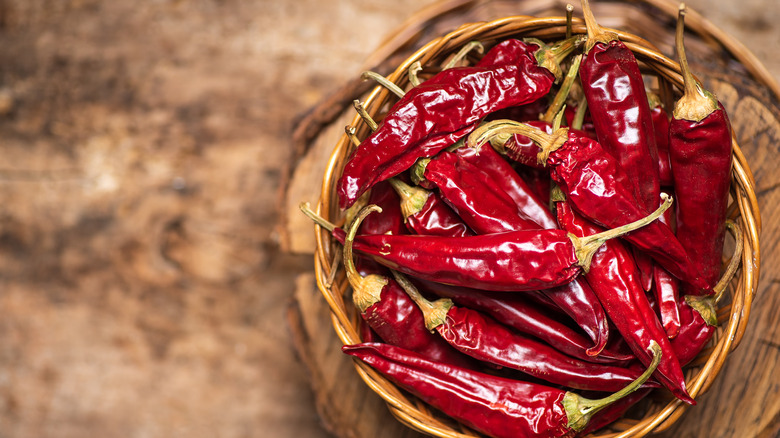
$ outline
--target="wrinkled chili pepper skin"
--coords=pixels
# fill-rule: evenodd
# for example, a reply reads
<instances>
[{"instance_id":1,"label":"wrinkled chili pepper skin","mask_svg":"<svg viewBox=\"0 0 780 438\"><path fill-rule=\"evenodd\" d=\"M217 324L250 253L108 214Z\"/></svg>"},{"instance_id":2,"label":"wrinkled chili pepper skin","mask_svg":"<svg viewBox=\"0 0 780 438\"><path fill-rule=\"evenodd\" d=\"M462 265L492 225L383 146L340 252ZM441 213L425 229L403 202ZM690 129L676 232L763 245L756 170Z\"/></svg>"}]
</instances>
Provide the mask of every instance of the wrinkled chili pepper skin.
<instances>
[{"instance_id":1,"label":"wrinkled chili pepper skin","mask_svg":"<svg viewBox=\"0 0 780 438\"><path fill-rule=\"evenodd\" d=\"M572 242L564 230L523 230L511 232L454 238L438 236L404 235L358 235L352 245L355 251L372 257L381 264L405 274L433 281L485 290L506 291L519 291L536 290L560 286L569 282L581 272ZM334 231L334 235L337 239L345 233Z\"/></svg>"},{"instance_id":2,"label":"wrinkled chili pepper skin","mask_svg":"<svg viewBox=\"0 0 780 438\"><path fill-rule=\"evenodd\" d=\"M502 324L471 309L454 306L449 309L445 322L434 328L449 344L468 356L484 362L519 370L525 373L553 384L562 385L573 389L613 392L619 391L640 376L643 371L640 367L623 368L612 365L589 363L569 357L548 345L521 334L512 331Z\"/></svg>"},{"instance_id":3,"label":"wrinkled chili pepper skin","mask_svg":"<svg viewBox=\"0 0 780 438\"><path fill-rule=\"evenodd\" d=\"M654 376L677 397L689 404L695 403L686 390L683 372L663 329L647 299L646 294L639 281L639 273L628 249L619 240L611 240L606 242L594 256L589 272L584 276L600 299L605 310L612 321L638 359L647 366L653 359L647 352L647 346L654 339L662 349L662 358ZM600 231L600 229L575 212L568 201L556 202L556 209L560 225L577 236L586 236Z\"/></svg>"},{"instance_id":4,"label":"wrinkled chili pepper skin","mask_svg":"<svg viewBox=\"0 0 780 438\"><path fill-rule=\"evenodd\" d=\"M422 209L414 214L406 217L406 226L409 231L415 234L460 237L474 235L473 231L469 228L453 210L448 206L437 192L431 192ZM370 214L366 219L371 218Z\"/></svg>"},{"instance_id":5,"label":"wrinkled chili pepper skin","mask_svg":"<svg viewBox=\"0 0 780 438\"><path fill-rule=\"evenodd\" d=\"M534 55L539 46L515 40L506 40L493 48L474 67L463 67L444 70L411 90L395 104L376 130L351 155L337 184L337 190L341 208L349 207L366 190L376 183L396 175L412 166L418 158L432 156L455 142L470 131L486 115L498 110L535 101L548 93L555 78L550 71L538 65Z\"/></svg>"},{"instance_id":6,"label":"wrinkled chili pepper skin","mask_svg":"<svg viewBox=\"0 0 780 438\"><path fill-rule=\"evenodd\" d=\"M526 229L535 229L540 227L520 210L512 197L507 194L500 182L500 177L494 177L455 153L446 151L440 153L427 164L424 174L425 179L437 187L443 198L466 224L478 234L483 234Z\"/></svg>"},{"instance_id":7,"label":"wrinkled chili pepper skin","mask_svg":"<svg viewBox=\"0 0 780 438\"><path fill-rule=\"evenodd\" d=\"M489 144L484 144L477 148L460 147L454 153L462 160L472 164L490 174L493 180L514 200L521 215L525 219L535 222L539 227L547 229L558 228L557 224L547 205L534 191L529 185L517 172L508 161L503 158Z\"/></svg>"},{"instance_id":8,"label":"wrinkled chili pepper skin","mask_svg":"<svg viewBox=\"0 0 780 438\"><path fill-rule=\"evenodd\" d=\"M535 169L544 169L547 163L539 161L538 156L541 149L537 143L533 141L528 137L520 134L515 134L504 144L504 152L507 157L516 162ZM524 124L531 126L549 134L552 134L552 124L542 121L531 121Z\"/></svg>"},{"instance_id":9,"label":"wrinkled chili pepper skin","mask_svg":"<svg viewBox=\"0 0 780 438\"><path fill-rule=\"evenodd\" d=\"M658 302L660 319L666 333L669 339L675 338L679 332L681 323L678 306L679 294L679 280L667 273L661 266L654 265L654 289L655 297Z\"/></svg>"},{"instance_id":10,"label":"wrinkled chili pepper skin","mask_svg":"<svg viewBox=\"0 0 780 438\"><path fill-rule=\"evenodd\" d=\"M531 383L495 376L427 360L415 353L385 344L361 344L353 346L343 346L342 352L358 358L400 386L432 406L476 431L498 438L539 437L574 437L574 432L567 427L567 417L562 404L565 392L561 390Z\"/></svg>"},{"instance_id":11,"label":"wrinkled chili pepper skin","mask_svg":"<svg viewBox=\"0 0 780 438\"><path fill-rule=\"evenodd\" d=\"M367 204L379 205L383 212L370 215L361 222L358 233L363 234L402 234L406 233L406 229L400 207L400 199L395 191L388 183L383 181L372 188Z\"/></svg>"},{"instance_id":12,"label":"wrinkled chili pepper skin","mask_svg":"<svg viewBox=\"0 0 780 438\"><path fill-rule=\"evenodd\" d=\"M488 145L483 145L479 151L460 147L457 152L443 152L428 163L424 174L426 179L438 188L443 197L471 229L480 234L490 234L521 230L534 230L542 228L541 222L549 228L557 228L551 213L539 203L522 180L511 183L507 182L509 172L516 175L513 169ZM584 281L576 279L560 287L546 288L542 292L551 299L577 322L596 344L587 351L595 356L607 345L609 332L607 318L596 297ZM510 167L497 175L488 174L487 169L471 164L475 162L484 166L493 164L497 160ZM525 209L531 212L533 217L525 215L518 203L507 193L506 189L513 190ZM480 157L494 154L487 163L475 157L478 153Z\"/></svg>"},{"instance_id":13,"label":"wrinkled chili pepper skin","mask_svg":"<svg viewBox=\"0 0 780 438\"><path fill-rule=\"evenodd\" d=\"M659 206L659 193L660 187L657 163L657 149L651 115L644 83L637 61L632 52L618 39L606 43L598 42L586 53L582 60L579 72L583 90L599 143L618 160L621 167L631 176L630 187L634 188L636 197L649 212Z\"/></svg>"},{"instance_id":14,"label":"wrinkled chili pepper skin","mask_svg":"<svg viewBox=\"0 0 780 438\"><path fill-rule=\"evenodd\" d=\"M662 187L667 186L671 186L674 184L669 153L669 128L670 124L668 115L661 105L657 105L651 108L651 114L658 154L659 183Z\"/></svg>"},{"instance_id":15,"label":"wrinkled chili pepper skin","mask_svg":"<svg viewBox=\"0 0 780 438\"><path fill-rule=\"evenodd\" d=\"M563 146L550 154L547 161L552 179L561 187L576 210L589 219L606 228L615 228L641 218L649 213L635 197L629 179L636 178L625 173L614 158L596 142L571 129L568 139ZM685 250L667 225L659 221L655 221L622 237L649 255L672 274L681 279L688 279L688 257Z\"/></svg>"},{"instance_id":16,"label":"wrinkled chili pepper skin","mask_svg":"<svg viewBox=\"0 0 780 438\"><path fill-rule=\"evenodd\" d=\"M578 332L558 320L562 315L536 304L525 295L508 297L506 294L452 286L428 281L412 280L420 289L442 298L450 298L458 305L483 312L505 325L525 334L534 336L569 356L594 363L617 364L623 365L634 358L632 354L622 351L613 351L607 347L596 356L585 353L591 347L588 340Z\"/></svg>"},{"instance_id":17,"label":"wrinkled chili pepper skin","mask_svg":"<svg viewBox=\"0 0 780 438\"><path fill-rule=\"evenodd\" d=\"M418 353L431 360L467 367L474 367L473 362L455 350L437 335L427 330L422 313L401 287L392 278L388 278L388 283L383 289L380 295L380 300L367 308L361 313L362 317L373 330L383 341Z\"/></svg>"},{"instance_id":18,"label":"wrinkled chili pepper skin","mask_svg":"<svg viewBox=\"0 0 780 438\"><path fill-rule=\"evenodd\" d=\"M718 103L718 109L699 122L674 119L670 122L670 155L677 203L676 208L677 238L688 253L693 276L684 287L686 294L700 295L711 292L720 275L721 260L725 234L725 222L728 203L731 169L731 127L723 106Z\"/></svg>"}]
</instances>

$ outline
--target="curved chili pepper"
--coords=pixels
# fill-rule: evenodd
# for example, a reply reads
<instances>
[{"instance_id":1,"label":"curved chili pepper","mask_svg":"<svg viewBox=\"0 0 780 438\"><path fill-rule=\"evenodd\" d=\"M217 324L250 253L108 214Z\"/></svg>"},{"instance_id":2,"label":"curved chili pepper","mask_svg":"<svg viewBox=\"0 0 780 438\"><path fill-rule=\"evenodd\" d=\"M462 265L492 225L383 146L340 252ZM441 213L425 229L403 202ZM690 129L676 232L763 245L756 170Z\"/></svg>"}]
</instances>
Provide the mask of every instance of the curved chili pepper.
<instances>
[{"instance_id":1,"label":"curved chili pepper","mask_svg":"<svg viewBox=\"0 0 780 438\"><path fill-rule=\"evenodd\" d=\"M576 130L562 128L550 135L528 125L507 120L491 122L474 131L469 137L467 144L478 145L500 135L519 133L542 145L539 149L538 160L548 165L551 177L566 194L574 207L587 218L606 228L612 228L646 215L646 211L636 198L629 182L631 177L623 171L615 159L596 142ZM623 237L649 255L669 272L678 278L702 285L701 281L688 273L688 257L685 250L667 225L658 221ZM524 154L528 153L531 149L524 149Z\"/></svg>"},{"instance_id":2,"label":"curved chili pepper","mask_svg":"<svg viewBox=\"0 0 780 438\"><path fill-rule=\"evenodd\" d=\"M454 152L462 161L470 163L490 174L492 178L515 202L522 217L532 221L542 228L557 228L557 224L547 204L531 189L529 185L517 172L510 163L498 154L494 149L484 144L481 148L471 148L463 147L457 148Z\"/></svg>"},{"instance_id":3,"label":"curved chili pepper","mask_svg":"<svg viewBox=\"0 0 780 438\"><path fill-rule=\"evenodd\" d=\"M636 222L602 233L580 238L561 230L523 230L492 234L462 237L451 237L412 235L362 235L357 237L353 244L355 250L371 257L387 267L422 279L486 290L507 291L523 291L550 288L566 284L583 271L588 269L590 259L604 241L629 233L653 221L671 205L671 198L667 197L663 205L652 214ZM334 228L333 235L339 240L339 234ZM526 259L528 263L517 263Z\"/></svg>"},{"instance_id":4,"label":"curved chili pepper","mask_svg":"<svg viewBox=\"0 0 780 438\"><path fill-rule=\"evenodd\" d=\"M533 195L527 186L506 161L488 145L477 151L461 147L452 152L445 151L428 161L423 172L424 178L438 188L444 199L477 234L490 234L521 230L535 230L543 228L558 228L550 212ZM608 343L609 328L606 316L596 296L581 279L574 280L556 288L545 288L542 292L574 319L596 344L588 350L589 355L597 355ZM514 197L509 195L507 190L514 192ZM524 212L532 212L530 216Z\"/></svg>"},{"instance_id":5,"label":"curved chili pepper","mask_svg":"<svg viewBox=\"0 0 780 438\"><path fill-rule=\"evenodd\" d=\"M665 330L669 339L676 337L680 328L680 317L678 308L680 284L679 280L670 274L662 267L658 265L653 265L653 291L658 304L658 309L661 323ZM672 212L670 208L658 219L669 226L672 220Z\"/></svg>"},{"instance_id":6,"label":"curved chili pepper","mask_svg":"<svg viewBox=\"0 0 780 438\"><path fill-rule=\"evenodd\" d=\"M439 297L452 299L455 303L487 314L503 324L525 334L534 336L562 352L576 358L596 363L624 364L635 357L630 353L608 346L595 356L586 353L591 347L588 340L578 332L559 320L562 315L536 303L527 296L507 296L506 294L454 286L416 279L410 279L421 290Z\"/></svg>"},{"instance_id":7,"label":"curved chili pepper","mask_svg":"<svg viewBox=\"0 0 780 438\"><path fill-rule=\"evenodd\" d=\"M498 438L537 437L541 438L572 437L586 426L593 414L637 389L652 372L653 368L649 368L639 379L619 392L601 400L588 400L570 392L537 384L486 374L428 360L417 354L401 348L385 344L361 344L341 347L344 353L358 358L400 386L432 406L474 430ZM660 359L662 353L654 349L654 354Z\"/></svg>"},{"instance_id":8,"label":"curved chili pepper","mask_svg":"<svg viewBox=\"0 0 780 438\"><path fill-rule=\"evenodd\" d=\"M626 173L631 176L629 186L647 211L651 211L657 206L660 187L657 163L657 149L650 110L645 89L644 81L636 59L630 49L618 39L616 34L605 31L598 26L590 8L588 0L581 0L588 36L585 55L581 63L579 74L583 90L599 142L603 148L613 155Z\"/></svg>"},{"instance_id":9,"label":"curved chili pepper","mask_svg":"<svg viewBox=\"0 0 780 438\"><path fill-rule=\"evenodd\" d=\"M656 372L657 379L677 397L687 403L696 404L686 390L682 369L663 328L655 315L639 282L639 273L627 248L618 239L606 243L594 257L594 262L585 277L601 301L606 312L637 358L646 365L651 359L646 351L646 347L651 342L657 342L664 354ZM574 211L568 199L556 199L556 209L560 225L575 235L590 235L600 229Z\"/></svg>"},{"instance_id":10,"label":"curved chili pepper","mask_svg":"<svg viewBox=\"0 0 780 438\"><path fill-rule=\"evenodd\" d=\"M690 72L683 44L684 5L679 12L676 42L685 85L685 93L676 104L670 124L670 157L676 195L680 201L676 209L677 237L688 253L693 277L684 287L687 294L698 294L711 293L713 287L718 281L725 235L725 225L729 196L732 154L731 149L732 132L728 117L723 107L711 93L705 91Z\"/></svg>"},{"instance_id":11,"label":"curved chili pepper","mask_svg":"<svg viewBox=\"0 0 780 438\"><path fill-rule=\"evenodd\" d=\"M373 210L363 209L351 226L344 245L343 260L348 279L353 289L352 299L365 321L384 341L416 352L430 359L470 367L476 366L468 358L460 354L437 336L425 329L423 315L396 281L376 272L363 276L358 273L353 261L352 243L362 218Z\"/></svg>"},{"instance_id":12,"label":"curved chili pepper","mask_svg":"<svg viewBox=\"0 0 780 438\"><path fill-rule=\"evenodd\" d=\"M613 392L619 390L643 373L635 368L625 368L612 365L589 363L568 356L551 347L528 336L513 331L495 320L469 308L455 306L449 298L441 298L434 302L427 301L406 277L394 271L395 279L423 312L426 328L431 331L435 330L452 346L463 353L480 361L518 370L542 380L576 389Z\"/></svg>"},{"instance_id":13,"label":"curved chili pepper","mask_svg":"<svg viewBox=\"0 0 780 438\"><path fill-rule=\"evenodd\" d=\"M432 156L468 133L486 115L500 109L532 102L546 95L556 78L548 68L540 66L535 55L540 51L538 46L511 39L497 44L474 66L444 70L411 90L394 105L381 124L351 155L337 184L337 191L342 209L350 206L366 190L377 182L396 175L412 166L418 158Z\"/></svg>"}]
</instances>

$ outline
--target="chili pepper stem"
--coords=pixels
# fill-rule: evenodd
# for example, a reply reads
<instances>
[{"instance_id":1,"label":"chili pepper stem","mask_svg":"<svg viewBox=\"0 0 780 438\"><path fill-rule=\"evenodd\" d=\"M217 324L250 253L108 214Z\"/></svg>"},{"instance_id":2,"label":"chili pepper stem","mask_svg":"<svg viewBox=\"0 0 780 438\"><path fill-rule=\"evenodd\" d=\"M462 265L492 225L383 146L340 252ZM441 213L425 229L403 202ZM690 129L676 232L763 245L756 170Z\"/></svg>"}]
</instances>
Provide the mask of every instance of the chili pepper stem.
<instances>
[{"instance_id":1,"label":"chili pepper stem","mask_svg":"<svg viewBox=\"0 0 780 438\"><path fill-rule=\"evenodd\" d=\"M345 240L343 254L343 262L348 280L353 289L353 301L358 309L363 312L372 305L380 301L381 293L382 289L388 284L388 278L375 274L371 274L364 277L358 273L353 260L353 243L359 227L361 223L367 216L373 212L382 212L381 207L374 205L369 205L359 211L357 215L350 225Z\"/></svg>"},{"instance_id":2,"label":"chili pepper stem","mask_svg":"<svg viewBox=\"0 0 780 438\"><path fill-rule=\"evenodd\" d=\"M563 60L571 54L584 40L583 36L577 35L558 42L550 47L540 40L535 38L527 38L523 41L538 45L539 49L534 54L539 66L545 68L553 74L556 79L556 82L560 80L563 75L560 65Z\"/></svg>"},{"instance_id":3,"label":"chili pepper stem","mask_svg":"<svg viewBox=\"0 0 780 438\"><path fill-rule=\"evenodd\" d=\"M447 298L442 298L432 302L424 298L419 291L402 273L392 270L396 282L401 286L420 309L422 311L427 329L432 331L437 327L445 323L448 311L453 305L453 301Z\"/></svg>"},{"instance_id":4,"label":"chili pepper stem","mask_svg":"<svg viewBox=\"0 0 780 438\"><path fill-rule=\"evenodd\" d=\"M577 55L573 60L560 88L556 94L551 105L540 119L549 123L551 123L556 114L559 112L564 105L570 93L572 85L573 85L577 77L582 57L582 55Z\"/></svg>"},{"instance_id":5,"label":"chili pepper stem","mask_svg":"<svg viewBox=\"0 0 780 438\"><path fill-rule=\"evenodd\" d=\"M378 129L378 125L368 113L365 108L362 102L357 99L353 101L353 106L360 116L368 125L372 131L376 131Z\"/></svg>"},{"instance_id":6,"label":"chili pepper stem","mask_svg":"<svg viewBox=\"0 0 780 438\"><path fill-rule=\"evenodd\" d=\"M466 140L466 144L470 147L478 148L486 142L490 141L492 146L500 152L499 148L495 146L494 142L506 138L505 143L513 134L519 134L527 137L539 145L541 150L538 155L538 163L546 163L548 155L562 146L568 139L568 128L561 128L550 134L528 125L516 121L504 119L500 119L484 124L471 133Z\"/></svg>"},{"instance_id":7,"label":"chili pepper stem","mask_svg":"<svg viewBox=\"0 0 780 438\"><path fill-rule=\"evenodd\" d=\"M316 224L330 232L332 232L337 226L318 215L312 210L309 202L303 202L299 205L299 209Z\"/></svg>"},{"instance_id":8,"label":"chili pepper stem","mask_svg":"<svg viewBox=\"0 0 780 438\"><path fill-rule=\"evenodd\" d=\"M593 256L606 241L620 236L647 225L655 220L659 217L671 206L673 199L665 193L661 193L661 197L663 202L661 206L648 216L628 224L609 230L578 239L573 233L568 235L574 245L576 255L580 265L585 272L589 271L591 261Z\"/></svg>"},{"instance_id":9,"label":"chili pepper stem","mask_svg":"<svg viewBox=\"0 0 780 438\"><path fill-rule=\"evenodd\" d=\"M420 187L411 186L396 178L390 178L388 181L401 199L401 211L405 219L421 211L432 192Z\"/></svg>"},{"instance_id":10,"label":"chili pepper stem","mask_svg":"<svg viewBox=\"0 0 780 438\"><path fill-rule=\"evenodd\" d=\"M478 41L470 41L469 43L465 44L453 58L444 66L443 65L443 70L447 70L456 66L458 62L462 61L471 51L476 49L478 53L482 54L484 51L484 46Z\"/></svg>"},{"instance_id":11,"label":"chili pepper stem","mask_svg":"<svg viewBox=\"0 0 780 438\"><path fill-rule=\"evenodd\" d=\"M696 80L691 71L688 64L683 41L684 39L684 18L686 14L686 7L683 2L679 7L675 39L676 50L680 61L680 67L684 83L684 95L676 102L673 114L676 119L681 119L698 122L702 120L718 109L718 104L717 100L713 94L703 89L700 82Z\"/></svg>"},{"instance_id":12,"label":"chili pepper stem","mask_svg":"<svg viewBox=\"0 0 780 438\"><path fill-rule=\"evenodd\" d=\"M348 125L346 126L345 127L345 133L353 144L354 146L359 147L360 145L360 141L357 137L356 132L356 128L352 126Z\"/></svg>"},{"instance_id":13,"label":"chili pepper stem","mask_svg":"<svg viewBox=\"0 0 780 438\"><path fill-rule=\"evenodd\" d=\"M565 10L566 8L566 32L565 36L568 40L572 35L572 21L574 8L572 4L567 4Z\"/></svg>"},{"instance_id":14,"label":"chili pepper stem","mask_svg":"<svg viewBox=\"0 0 780 438\"><path fill-rule=\"evenodd\" d=\"M400 98L404 97L405 91L401 89L398 85L392 82L385 77L376 72L370 71L364 71L360 76L365 80L371 79L375 81L380 85L384 87Z\"/></svg>"},{"instance_id":15,"label":"chili pepper stem","mask_svg":"<svg viewBox=\"0 0 780 438\"><path fill-rule=\"evenodd\" d=\"M410 173L411 178L413 183L418 184L425 180L425 171L428 164L431 160L431 158L419 158L416 162L412 167Z\"/></svg>"},{"instance_id":16,"label":"chili pepper stem","mask_svg":"<svg viewBox=\"0 0 780 438\"><path fill-rule=\"evenodd\" d=\"M408 69L408 78L410 83L413 87L417 87L421 82L419 79L418 74L422 69L421 63L418 61L416 61L410 65Z\"/></svg>"},{"instance_id":17,"label":"chili pepper stem","mask_svg":"<svg viewBox=\"0 0 780 438\"><path fill-rule=\"evenodd\" d=\"M587 40L585 52L587 53L594 45L600 42L605 43L619 39L616 33L607 31L599 26L591 9L588 0L581 0L581 4L583 11L583 17L585 21L587 32Z\"/></svg>"},{"instance_id":18,"label":"chili pepper stem","mask_svg":"<svg viewBox=\"0 0 780 438\"><path fill-rule=\"evenodd\" d=\"M588 108L587 101L586 97L584 96L579 100L577 108L570 127L573 129L581 130L583 126L586 113Z\"/></svg>"},{"instance_id":19,"label":"chili pepper stem","mask_svg":"<svg viewBox=\"0 0 780 438\"><path fill-rule=\"evenodd\" d=\"M714 327L718 325L717 316L717 312L715 306L715 297L707 295L703 296L690 295L686 295L685 298L686 303L692 308L699 313L706 324Z\"/></svg>"},{"instance_id":20,"label":"chili pepper stem","mask_svg":"<svg viewBox=\"0 0 780 438\"><path fill-rule=\"evenodd\" d=\"M566 392L562 403L568 419L568 427L573 430L579 432L587 425L593 415L600 410L633 392L648 380L655 371L661 361L662 353L659 344L653 340L648 348L653 353L653 359L650 365L641 376L621 390L611 395L601 399L594 400L585 398L571 392Z\"/></svg>"},{"instance_id":21,"label":"chili pepper stem","mask_svg":"<svg viewBox=\"0 0 780 438\"><path fill-rule=\"evenodd\" d=\"M719 281L713 288L713 294L717 304L739 268L743 249L743 244L742 228L738 226L732 221L730 220L726 222L726 227L733 233L735 241L735 249L726 270Z\"/></svg>"}]
</instances>

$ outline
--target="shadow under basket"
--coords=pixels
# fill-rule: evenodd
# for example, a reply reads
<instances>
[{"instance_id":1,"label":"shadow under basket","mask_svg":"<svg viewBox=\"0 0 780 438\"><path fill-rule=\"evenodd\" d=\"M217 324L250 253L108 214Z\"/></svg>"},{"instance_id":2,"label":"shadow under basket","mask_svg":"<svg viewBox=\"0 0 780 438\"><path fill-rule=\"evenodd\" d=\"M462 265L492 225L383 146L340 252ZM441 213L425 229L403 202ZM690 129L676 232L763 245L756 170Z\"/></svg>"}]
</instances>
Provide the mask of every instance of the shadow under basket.
<instances>
[{"instance_id":1,"label":"shadow under basket","mask_svg":"<svg viewBox=\"0 0 780 438\"><path fill-rule=\"evenodd\" d=\"M729 215L741 231L743 249L738 271L718 303L718 327L714 336L699 356L684 368L688 391L695 399L710 388L731 352L737 347L745 332L751 306L758 284L760 260L759 248L760 220L754 179L738 144L734 139L731 193ZM560 40L566 36L567 22L565 17L543 17L514 16L491 21L465 24L456 30L423 46L399 65L387 78L402 88L408 88L408 69L414 62L419 61L427 72L435 72L466 44L477 40L488 48L503 39L532 37L547 41ZM359 318L350 298L351 290L340 263L340 245L326 231L316 227L315 272L318 286L329 306L336 333L344 344L360 343L358 324ZM362 380L386 402L393 415L412 429L437 437L474 437L481 436L428 406L399 388L373 369L358 360L354 364ZM658 390L658 396L651 396L621 419L591 435L595 437L638 437L669 428L683 413L688 406ZM683 84L678 63L659 52L651 43L637 36L616 30L620 38L634 53L650 86L667 98L667 105L680 95ZM353 146L346 134L338 141L327 165L317 212L326 219L337 224L344 222L343 214L338 208L335 186ZM362 97L369 114L379 119L397 99L393 94L378 86ZM351 123L361 141L370 133L369 129L358 115ZM724 267L728 264L735 246L734 238L729 237L724 252ZM575 18L572 25L573 34L585 34L586 30L582 20Z\"/></svg>"}]
</instances>

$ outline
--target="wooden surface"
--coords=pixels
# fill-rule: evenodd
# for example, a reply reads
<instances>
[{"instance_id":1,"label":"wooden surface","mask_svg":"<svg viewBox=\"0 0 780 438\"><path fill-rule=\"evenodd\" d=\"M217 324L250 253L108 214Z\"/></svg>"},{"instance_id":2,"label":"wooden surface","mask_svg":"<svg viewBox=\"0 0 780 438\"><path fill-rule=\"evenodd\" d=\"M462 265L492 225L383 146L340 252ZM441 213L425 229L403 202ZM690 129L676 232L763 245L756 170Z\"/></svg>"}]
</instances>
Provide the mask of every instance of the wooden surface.
<instances>
[{"instance_id":1,"label":"wooden surface","mask_svg":"<svg viewBox=\"0 0 780 438\"><path fill-rule=\"evenodd\" d=\"M350 365L338 352L322 302L311 285L311 227L287 240L277 225L284 212L279 191L287 182L285 169L296 155L290 144L296 124L311 107L355 77L389 32L433 0L252 1L240 0L171 0L126 2L106 0L0 0L0 329L0 438L145 437L403 437L415 435L389 419L379 399L369 394L346 405L345 390L361 387ZM734 357L758 358L760 366L729 364L732 382L753 376L757 385L724 389L711 399L723 407L690 415L690 428L709 432L713 423L734 425L730 432L771 431L780 408L776 398L755 404L761 376L770 389L778 386L771 372L779 345L773 271L766 270L750 333ZM754 48L780 78L776 43L780 38L780 12L771 0L690 0L689 4ZM775 148L771 145L756 158L765 209L777 205L774 189ZM317 175L322 160L307 156L309 168L298 167L299 174ZM766 216L765 240L776 241L776 225ZM765 245L765 265L778 264L772 245ZM298 189L302 201L318 188L318 181ZM328 360L339 364L321 372L315 368ZM382 427L376 436L368 427Z\"/></svg>"}]
</instances>

